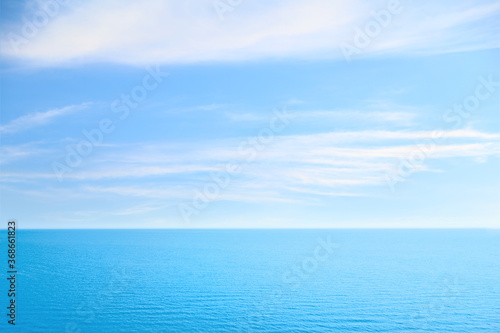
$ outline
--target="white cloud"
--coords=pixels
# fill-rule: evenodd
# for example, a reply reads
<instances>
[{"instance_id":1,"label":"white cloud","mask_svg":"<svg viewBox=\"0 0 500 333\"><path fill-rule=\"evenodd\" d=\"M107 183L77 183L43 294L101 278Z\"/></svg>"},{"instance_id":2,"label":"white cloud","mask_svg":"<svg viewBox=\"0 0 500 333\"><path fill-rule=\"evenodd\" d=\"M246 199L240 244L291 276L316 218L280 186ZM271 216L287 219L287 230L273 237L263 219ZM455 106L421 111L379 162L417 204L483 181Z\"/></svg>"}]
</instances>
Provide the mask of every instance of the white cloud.
<instances>
[{"instance_id":1,"label":"white cloud","mask_svg":"<svg viewBox=\"0 0 500 333\"><path fill-rule=\"evenodd\" d=\"M5 125L0 126L0 133L4 134L9 133L14 133L27 130L36 127L46 125L50 123L56 118L67 115L86 108L91 104L89 103L83 103L79 105L72 105L61 108L52 109L48 111L42 112L37 112L28 114L15 119L11 121Z\"/></svg>"},{"instance_id":2,"label":"white cloud","mask_svg":"<svg viewBox=\"0 0 500 333\"><path fill-rule=\"evenodd\" d=\"M42 141L38 142L33 142L17 145L0 145L0 164L6 164L11 163L20 159L23 159L51 152L51 149L42 148L40 145L44 142Z\"/></svg>"},{"instance_id":3,"label":"white cloud","mask_svg":"<svg viewBox=\"0 0 500 333\"><path fill-rule=\"evenodd\" d=\"M195 193L192 187L187 186L167 188L153 185L149 187L129 186L105 187L107 186L88 186L83 189L95 193L106 193L120 196L133 197L168 200L175 200L173 201L183 200L190 201ZM216 199L216 201L223 201L258 202L296 202L295 200L286 197L274 190L270 190L264 186L257 188L250 186L241 185L223 191Z\"/></svg>"},{"instance_id":4,"label":"white cloud","mask_svg":"<svg viewBox=\"0 0 500 333\"><path fill-rule=\"evenodd\" d=\"M223 105L225 104L221 104L211 103L213 104L206 105L202 105L195 108L196 110L207 111L211 111L219 109L225 106Z\"/></svg>"},{"instance_id":5,"label":"white cloud","mask_svg":"<svg viewBox=\"0 0 500 333\"><path fill-rule=\"evenodd\" d=\"M380 42L373 45L372 52L387 53L402 49L414 54L441 53L457 52L495 48L500 46L499 40L500 30L497 23L500 12L500 3L493 1L458 1L452 2L441 1L437 2L429 2L420 7L415 7L416 3L407 6L411 9L403 22L395 22L394 29L387 30L387 35Z\"/></svg>"},{"instance_id":6,"label":"white cloud","mask_svg":"<svg viewBox=\"0 0 500 333\"><path fill-rule=\"evenodd\" d=\"M298 111L290 114L290 119L299 119L302 121L309 119L314 120L321 119L322 122L330 121L341 122L355 122L392 123L399 125L409 126L413 124L417 114L408 112L363 111L352 111L348 110L344 111L316 110L311 110L309 111ZM233 121L259 121L266 120L270 117L266 115L261 115L253 113L242 113L226 112L226 117Z\"/></svg>"},{"instance_id":7,"label":"white cloud","mask_svg":"<svg viewBox=\"0 0 500 333\"><path fill-rule=\"evenodd\" d=\"M310 57L337 58L342 56L339 46L341 42L353 42L356 27L363 29L364 25L372 19L371 12L386 9L386 1L279 0L260 2L245 1L228 14L222 22L213 6L214 0L181 1L173 0L89 0L59 12L24 43L14 47L11 32L21 36L22 24L5 28L1 40L2 55L33 62L38 65L52 65L71 62L111 62L133 64L158 63L184 63L204 61L237 61L270 58L298 58ZM404 12L393 19L366 51L370 54L391 53L439 53L500 47L498 27L490 21L499 17L500 4L490 1L448 1L439 3L408 1L401 0ZM24 13L29 18L31 13Z\"/></svg>"},{"instance_id":8,"label":"white cloud","mask_svg":"<svg viewBox=\"0 0 500 333\"><path fill-rule=\"evenodd\" d=\"M358 122L387 123L391 123L399 125L409 126L413 124L417 115L416 113L402 112L371 111L366 112L360 111L307 111L305 112L298 112L294 113L294 117L305 118L319 118L325 121L334 121L339 122L343 121L354 122Z\"/></svg>"},{"instance_id":9,"label":"white cloud","mask_svg":"<svg viewBox=\"0 0 500 333\"><path fill-rule=\"evenodd\" d=\"M232 121L241 122L241 121L245 122L250 121L259 121L266 120L270 117L266 116L262 116L257 114L251 113L242 113L226 112L225 114L228 119Z\"/></svg>"},{"instance_id":10,"label":"white cloud","mask_svg":"<svg viewBox=\"0 0 500 333\"><path fill-rule=\"evenodd\" d=\"M113 215L117 215L121 216L128 215L133 215L142 214L170 207L172 205L158 204L153 204L147 203L149 204L144 204L138 205L124 209L114 213L111 214Z\"/></svg>"},{"instance_id":11,"label":"white cloud","mask_svg":"<svg viewBox=\"0 0 500 333\"><path fill-rule=\"evenodd\" d=\"M207 166L202 166L190 164L182 166L160 166L156 165L152 166L132 164L125 165L112 163L107 165L104 169L80 171L72 173L65 174L64 178L67 179L91 181L93 180L135 178L139 178L151 176L163 176L176 174L217 171L219 168ZM47 179L56 179L59 177L54 173L28 173L24 174L3 172L2 175L3 178L10 178L14 179L18 178Z\"/></svg>"},{"instance_id":12,"label":"white cloud","mask_svg":"<svg viewBox=\"0 0 500 333\"><path fill-rule=\"evenodd\" d=\"M88 186L84 188L87 191L93 192L110 193L125 196L143 197L158 198L167 199L178 198L183 196L179 190L174 188L166 189L150 188L152 187L145 188L129 186L106 187L100 186L99 187L93 186Z\"/></svg>"},{"instance_id":13,"label":"white cloud","mask_svg":"<svg viewBox=\"0 0 500 333\"><path fill-rule=\"evenodd\" d=\"M383 123L391 125L404 126L410 126L415 125L415 120L422 111L421 109L405 105L400 105L382 100L367 100L362 107L355 109L337 109L327 110L303 109L299 111L289 112L289 119L296 119L303 123L308 120L313 121L321 121L321 123L334 122L337 124L342 123L352 125L368 123ZM260 113L250 112L225 112L226 117L232 121L250 122L257 121L264 121L269 119L269 115ZM303 104L305 103L296 99L292 99L286 104Z\"/></svg>"},{"instance_id":14,"label":"white cloud","mask_svg":"<svg viewBox=\"0 0 500 333\"><path fill-rule=\"evenodd\" d=\"M66 174L64 180L77 187L79 195L106 195L161 199L167 204L180 200L190 200L196 189L202 189L206 184L215 182L212 177L224 173L226 162L237 163L241 161L243 168L241 175L232 178L231 185L222 190L217 200L224 200L248 202L301 202L309 204L314 202L314 197L351 196L365 196L370 194L366 187L385 186L384 174L391 171L403 160L418 149L417 144L428 144L433 136L434 131L358 131L354 132L338 132L304 135L276 136L273 143L258 153L255 161L247 163L238 151L239 141L233 140L199 143L177 147L158 144L152 145L138 144L110 147L102 158L98 156L79 170ZM443 131L445 139L437 144L415 170L421 172L435 172L436 166L431 164L432 160L448 158L468 158L479 161L500 155L500 134L491 134L468 129ZM56 179L57 175L49 173L20 173L3 171L1 180L39 182Z\"/></svg>"}]
</instances>

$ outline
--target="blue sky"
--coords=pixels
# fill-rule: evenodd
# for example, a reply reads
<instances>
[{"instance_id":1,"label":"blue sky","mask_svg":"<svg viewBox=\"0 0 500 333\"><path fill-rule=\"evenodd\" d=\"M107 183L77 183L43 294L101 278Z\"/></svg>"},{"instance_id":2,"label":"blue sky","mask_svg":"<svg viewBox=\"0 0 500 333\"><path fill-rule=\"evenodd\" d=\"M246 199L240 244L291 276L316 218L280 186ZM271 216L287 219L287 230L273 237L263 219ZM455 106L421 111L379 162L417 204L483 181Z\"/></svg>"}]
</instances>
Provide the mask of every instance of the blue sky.
<instances>
[{"instance_id":1,"label":"blue sky","mask_svg":"<svg viewBox=\"0 0 500 333\"><path fill-rule=\"evenodd\" d=\"M1 219L17 218L22 228L364 228L431 228L498 227L500 214L499 24L500 4L494 1L357 1L297 0L260 2L196 1L50 1L1 1L1 123ZM239 173L228 172L228 165L242 169Z\"/></svg>"}]
</instances>

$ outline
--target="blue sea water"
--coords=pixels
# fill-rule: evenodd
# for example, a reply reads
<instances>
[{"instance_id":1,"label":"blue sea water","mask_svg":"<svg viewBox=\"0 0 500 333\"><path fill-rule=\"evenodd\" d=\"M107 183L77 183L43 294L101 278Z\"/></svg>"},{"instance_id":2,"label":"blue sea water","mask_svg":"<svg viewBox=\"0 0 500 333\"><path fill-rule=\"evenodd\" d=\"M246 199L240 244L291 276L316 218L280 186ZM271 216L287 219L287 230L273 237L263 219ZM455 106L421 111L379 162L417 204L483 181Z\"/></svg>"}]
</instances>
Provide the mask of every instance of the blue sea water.
<instances>
[{"instance_id":1,"label":"blue sea water","mask_svg":"<svg viewBox=\"0 0 500 333\"><path fill-rule=\"evenodd\" d=\"M5 277L1 285L4 303L0 330L23 332L500 332L500 230L337 230L20 230L17 235L16 324L15 330L7 324L7 285ZM7 244L4 232L0 248L4 249L6 277Z\"/></svg>"}]
</instances>

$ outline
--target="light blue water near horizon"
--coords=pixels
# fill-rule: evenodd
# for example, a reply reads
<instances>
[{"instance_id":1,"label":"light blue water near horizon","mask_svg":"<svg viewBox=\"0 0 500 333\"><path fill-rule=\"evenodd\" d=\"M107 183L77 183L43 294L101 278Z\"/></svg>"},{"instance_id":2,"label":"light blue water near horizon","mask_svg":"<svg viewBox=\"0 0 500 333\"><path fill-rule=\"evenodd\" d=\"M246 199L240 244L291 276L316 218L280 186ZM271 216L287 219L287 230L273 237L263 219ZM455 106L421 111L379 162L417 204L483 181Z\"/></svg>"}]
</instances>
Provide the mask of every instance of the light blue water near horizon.
<instances>
[{"instance_id":1,"label":"light blue water near horizon","mask_svg":"<svg viewBox=\"0 0 500 333\"><path fill-rule=\"evenodd\" d=\"M25 332L500 332L500 230L311 230L19 230L17 234L17 325L12 331ZM2 277L3 310L6 314L8 284ZM7 245L5 231L0 242L4 253L6 274ZM0 331L11 331L4 314Z\"/></svg>"}]
</instances>

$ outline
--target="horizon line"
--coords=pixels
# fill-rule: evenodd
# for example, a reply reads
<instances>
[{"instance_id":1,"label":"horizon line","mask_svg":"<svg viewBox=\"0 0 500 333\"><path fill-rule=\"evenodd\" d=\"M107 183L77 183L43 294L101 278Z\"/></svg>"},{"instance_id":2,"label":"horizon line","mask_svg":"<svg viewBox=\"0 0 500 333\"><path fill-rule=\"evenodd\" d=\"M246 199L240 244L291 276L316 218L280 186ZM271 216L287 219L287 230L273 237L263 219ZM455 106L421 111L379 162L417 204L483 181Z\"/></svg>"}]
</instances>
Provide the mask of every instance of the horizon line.
<instances>
[{"instance_id":1,"label":"horizon line","mask_svg":"<svg viewBox=\"0 0 500 333\"><path fill-rule=\"evenodd\" d=\"M25 228L27 229L19 228L15 231L28 230L500 230L500 227L452 227L454 228L446 227L439 227L431 228L425 227L420 228L416 227L392 227L388 228L384 227L366 227L358 228L354 227L350 228L344 227L333 227L329 228Z\"/></svg>"}]
</instances>

